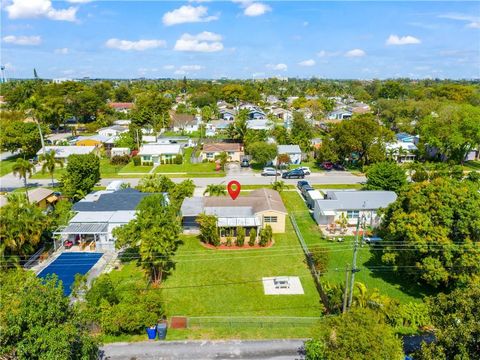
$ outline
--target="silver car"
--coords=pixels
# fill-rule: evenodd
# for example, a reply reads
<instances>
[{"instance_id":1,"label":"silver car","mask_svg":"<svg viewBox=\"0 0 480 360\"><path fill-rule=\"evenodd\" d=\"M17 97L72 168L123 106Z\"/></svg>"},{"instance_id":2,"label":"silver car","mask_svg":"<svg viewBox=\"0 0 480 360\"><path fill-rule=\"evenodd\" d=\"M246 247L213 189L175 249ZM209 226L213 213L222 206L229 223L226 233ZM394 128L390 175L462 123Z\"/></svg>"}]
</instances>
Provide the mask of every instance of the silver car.
<instances>
[{"instance_id":1,"label":"silver car","mask_svg":"<svg viewBox=\"0 0 480 360\"><path fill-rule=\"evenodd\" d=\"M280 172L275 169L276 168L270 167L265 167L262 172L261 175L264 176L276 176L280 175Z\"/></svg>"}]
</instances>

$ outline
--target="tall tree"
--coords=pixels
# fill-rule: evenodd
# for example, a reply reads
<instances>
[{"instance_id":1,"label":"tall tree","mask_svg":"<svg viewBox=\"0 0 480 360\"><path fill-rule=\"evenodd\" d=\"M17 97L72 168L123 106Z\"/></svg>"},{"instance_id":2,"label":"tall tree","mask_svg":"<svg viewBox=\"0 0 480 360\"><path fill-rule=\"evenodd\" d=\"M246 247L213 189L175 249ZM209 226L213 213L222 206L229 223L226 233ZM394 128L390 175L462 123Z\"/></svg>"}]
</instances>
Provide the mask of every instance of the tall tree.
<instances>
[{"instance_id":1,"label":"tall tree","mask_svg":"<svg viewBox=\"0 0 480 360\"><path fill-rule=\"evenodd\" d=\"M387 265L392 265L401 273L435 287L453 287L467 283L471 278L480 275L480 194L474 186L468 182L460 182L446 178L437 178L430 182L416 183L400 193L396 201L386 209L381 228L381 233L385 242L382 259Z\"/></svg>"},{"instance_id":2,"label":"tall tree","mask_svg":"<svg viewBox=\"0 0 480 360\"><path fill-rule=\"evenodd\" d=\"M140 257L139 262L143 268L147 271L149 277L154 284L159 284L169 272L173 265L172 259L178 245L178 238L181 228L179 219L177 215L177 208L168 204L162 194L156 194L145 197L140 203L137 208L137 216L127 224L114 229L113 233L116 238L116 245L117 249L126 248L132 248L138 251Z\"/></svg>"},{"instance_id":3,"label":"tall tree","mask_svg":"<svg viewBox=\"0 0 480 360\"><path fill-rule=\"evenodd\" d=\"M7 359L24 359L93 360L98 358L98 344L89 334L85 323L77 308L71 304L69 299L64 296L61 284L56 278L43 279L36 277L34 273L21 270L0 271L0 330L0 357Z\"/></svg>"},{"instance_id":4,"label":"tall tree","mask_svg":"<svg viewBox=\"0 0 480 360\"><path fill-rule=\"evenodd\" d=\"M277 144L270 144L263 142L255 142L248 145L248 153L252 155L253 160L254 160L260 164L266 164L274 160L277 155Z\"/></svg>"},{"instance_id":5,"label":"tall tree","mask_svg":"<svg viewBox=\"0 0 480 360\"><path fill-rule=\"evenodd\" d=\"M61 181L63 185L63 191L67 196L72 197L79 192L85 194L89 193L100 179L100 159L94 154L77 155L75 154L68 157L65 175L62 177Z\"/></svg>"},{"instance_id":6,"label":"tall tree","mask_svg":"<svg viewBox=\"0 0 480 360\"><path fill-rule=\"evenodd\" d=\"M311 147L311 140L313 137L313 129L311 124L305 120L304 115L299 112L294 112L293 117L293 121L291 133L291 140L293 144L299 145L303 152L308 151Z\"/></svg>"},{"instance_id":7,"label":"tall tree","mask_svg":"<svg viewBox=\"0 0 480 360\"><path fill-rule=\"evenodd\" d=\"M25 192L28 200L28 190L27 177L30 177L34 168L33 164L28 161L28 160L20 158L18 158L14 164L12 168L13 173L14 175L18 175L20 179L23 179L24 183Z\"/></svg>"},{"instance_id":8,"label":"tall tree","mask_svg":"<svg viewBox=\"0 0 480 360\"><path fill-rule=\"evenodd\" d=\"M226 195L226 190L224 185L220 184L208 184L203 194L204 195L208 194L208 196L221 196Z\"/></svg>"},{"instance_id":9,"label":"tall tree","mask_svg":"<svg viewBox=\"0 0 480 360\"><path fill-rule=\"evenodd\" d=\"M60 159L56 158L56 154L55 151L50 151L45 154L40 156L40 161L43 161L42 166L42 173L48 172L51 176L52 183L51 183L53 188L54 184L54 174L56 167L57 169L57 165L61 168L63 168L64 163L62 159Z\"/></svg>"},{"instance_id":10,"label":"tall tree","mask_svg":"<svg viewBox=\"0 0 480 360\"><path fill-rule=\"evenodd\" d=\"M393 162L379 162L381 163L376 163L369 166L366 172L367 181L366 184L366 189L371 190L382 190L399 192L401 189L407 185L407 179L406 174L404 169Z\"/></svg>"}]
</instances>

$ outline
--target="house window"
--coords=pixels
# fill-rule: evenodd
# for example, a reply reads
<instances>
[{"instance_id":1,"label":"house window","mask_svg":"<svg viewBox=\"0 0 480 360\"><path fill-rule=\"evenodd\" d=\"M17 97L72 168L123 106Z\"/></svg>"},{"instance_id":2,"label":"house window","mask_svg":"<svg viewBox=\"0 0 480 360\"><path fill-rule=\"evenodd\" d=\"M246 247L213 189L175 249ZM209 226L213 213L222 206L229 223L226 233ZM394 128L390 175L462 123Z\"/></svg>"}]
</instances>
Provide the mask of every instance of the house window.
<instances>
[{"instance_id":1,"label":"house window","mask_svg":"<svg viewBox=\"0 0 480 360\"><path fill-rule=\"evenodd\" d=\"M277 216L264 216L264 222L269 223L277 223L278 220Z\"/></svg>"},{"instance_id":2,"label":"house window","mask_svg":"<svg viewBox=\"0 0 480 360\"><path fill-rule=\"evenodd\" d=\"M209 159L213 159L214 158L214 154L212 153L206 153L206 158Z\"/></svg>"},{"instance_id":3,"label":"house window","mask_svg":"<svg viewBox=\"0 0 480 360\"><path fill-rule=\"evenodd\" d=\"M144 161L150 161L151 160L151 156L149 155L144 155L143 158Z\"/></svg>"},{"instance_id":4,"label":"house window","mask_svg":"<svg viewBox=\"0 0 480 360\"><path fill-rule=\"evenodd\" d=\"M235 153L231 151L229 151L228 154L229 156L233 156Z\"/></svg>"},{"instance_id":5,"label":"house window","mask_svg":"<svg viewBox=\"0 0 480 360\"><path fill-rule=\"evenodd\" d=\"M350 210L352 211L347 211L347 218L350 219L357 219L359 216L359 211L357 210Z\"/></svg>"}]
</instances>

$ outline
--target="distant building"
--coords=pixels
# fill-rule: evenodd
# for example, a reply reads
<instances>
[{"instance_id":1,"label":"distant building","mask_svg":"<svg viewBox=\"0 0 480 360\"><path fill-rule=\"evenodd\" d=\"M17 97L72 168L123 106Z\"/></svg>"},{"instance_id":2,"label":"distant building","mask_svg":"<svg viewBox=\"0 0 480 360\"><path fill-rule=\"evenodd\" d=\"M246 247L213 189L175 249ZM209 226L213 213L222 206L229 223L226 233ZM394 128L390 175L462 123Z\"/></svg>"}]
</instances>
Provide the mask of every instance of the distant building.
<instances>
[{"instance_id":1,"label":"distant building","mask_svg":"<svg viewBox=\"0 0 480 360\"><path fill-rule=\"evenodd\" d=\"M202 121L200 116L197 116L189 114L171 113L171 127L174 132L181 132L190 133L197 132Z\"/></svg>"},{"instance_id":2,"label":"distant building","mask_svg":"<svg viewBox=\"0 0 480 360\"><path fill-rule=\"evenodd\" d=\"M238 143L212 143L210 144L204 144L201 154L201 157L203 160L214 161L216 157L222 153L222 152L226 152L229 158L229 161L239 162L244 154L243 149L243 145Z\"/></svg>"},{"instance_id":3,"label":"distant building","mask_svg":"<svg viewBox=\"0 0 480 360\"><path fill-rule=\"evenodd\" d=\"M183 147L179 144L151 144L147 145L142 145L137 155L140 156L142 165L151 164L155 166L159 165L163 163L171 163L175 160L178 155L183 155Z\"/></svg>"},{"instance_id":4,"label":"distant building","mask_svg":"<svg viewBox=\"0 0 480 360\"><path fill-rule=\"evenodd\" d=\"M130 102L112 102L108 103L108 106L118 112L127 113L134 107L134 103Z\"/></svg>"},{"instance_id":5,"label":"distant building","mask_svg":"<svg viewBox=\"0 0 480 360\"><path fill-rule=\"evenodd\" d=\"M290 163L293 164L300 164L302 159L302 152L299 146L300 145L278 145L277 148L277 153L280 154L287 154L290 158ZM273 161L273 163L276 163L277 159L276 157Z\"/></svg>"},{"instance_id":6,"label":"distant building","mask_svg":"<svg viewBox=\"0 0 480 360\"><path fill-rule=\"evenodd\" d=\"M78 155L83 155L93 153L97 155L99 151L98 147L94 146L45 146L45 153L48 153L52 151L55 152L55 158L67 160L68 156L75 154ZM37 156L43 155L43 150L41 149L37 152Z\"/></svg>"},{"instance_id":7,"label":"distant building","mask_svg":"<svg viewBox=\"0 0 480 360\"><path fill-rule=\"evenodd\" d=\"M340 110L336 110L329 113L327 117L330 120L344 120L349 119L352 117L352 113L351 111L339 109Z\"/></svg>"},{"instance_id":8,"label":"distant building","mask_svg":"<svg viewBox=\"0 0 480 360\"><path fill-rule=\"evenodd\" d=\"M109 137L113 137L129 131L127 127L120 125L113 125L113 126L102 128L97 131L98 134L102 136Z\"/></svg>"}]
</instances>

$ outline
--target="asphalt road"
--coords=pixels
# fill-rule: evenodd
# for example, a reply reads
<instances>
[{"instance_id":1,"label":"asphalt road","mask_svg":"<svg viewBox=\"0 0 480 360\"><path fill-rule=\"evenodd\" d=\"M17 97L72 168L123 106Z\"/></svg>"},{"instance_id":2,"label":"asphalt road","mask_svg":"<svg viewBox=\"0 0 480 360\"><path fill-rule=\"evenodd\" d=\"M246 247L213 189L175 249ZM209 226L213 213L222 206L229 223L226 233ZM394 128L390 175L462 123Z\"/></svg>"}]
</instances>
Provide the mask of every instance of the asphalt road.
<instances>
[{"instance_id":1,"label":"asphalt road","mask_svg":"<svg viewBox=\"0 0 480 360\"><path fill-rule=\"evenodd\" d=\"M210 178L191 178L197 187L205 187L210 184L214 184L227 183L232 180L237 180L243 185L267 185L274 181L275 177L264 177L259 174L237 174L233 175L228 175L224 177ZM341 172L334 171L326 173L315 173L304 178L312 184L354 184L367 181L364 176L357 176L347 172ZM23 181L11 174L8 174L0 178L0 189L7 191L12 190L16 188L23 187ZM46 186L50 184L51 180L47 179L28 179L29 186ZM133 186L137 185L140 178L125 178L124 180ZM105 186L114 180L123 180L120 178L110 179L106 178L101 180L101 185ZM299 179L284 179L285 183L290 184L296 184ZM185 180L185 178L173 178L172 181L179 182Z\"/></svg>"},{"instance_id":2,"label":"asphalt road","mask_svg":"<svg viewBox=\"0 0 480 360\"><path fill-rule=\"evenodd\" d=\"M258 341L234 341L178 341L168 342L154 341L134 343L115 343L106 345L101 348L102 354L101 360L143 360L178 359L260 359L285 360L304 359L301 352L304 341L298 340L280 340Z\"/></svg>"}]
</instances>

